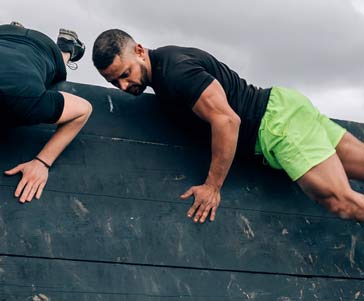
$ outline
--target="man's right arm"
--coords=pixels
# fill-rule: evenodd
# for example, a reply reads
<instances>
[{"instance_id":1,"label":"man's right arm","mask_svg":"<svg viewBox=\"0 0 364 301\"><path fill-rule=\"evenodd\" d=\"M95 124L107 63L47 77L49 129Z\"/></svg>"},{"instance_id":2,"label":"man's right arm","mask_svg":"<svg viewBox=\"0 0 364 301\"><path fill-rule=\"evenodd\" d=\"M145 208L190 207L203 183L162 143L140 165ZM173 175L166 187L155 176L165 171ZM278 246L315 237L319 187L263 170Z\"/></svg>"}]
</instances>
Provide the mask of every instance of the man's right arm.
<instances>
[{"instance_id":1,"label":"man's right arm","mask_svg":"<svg viewBox=\"0 0 364 301\"><path fill-rule=\"evenodd\" d=\"M180 197L185 199L193 195L195 199L193 205L188 212L188 216L191 217L194 215L194 221L204 223L211 210L210 220L213 221L215 219L216 211L220 202L220 190L229 171L231 165L234 158L238 139L240 123L240 117L233 111L228 102L224 91L220 83L215 79L204 91L199 98L193 108L193 111L202 119L210 123L212 136L211 147L212 155L209 172L204 184L192 187Z\"/></svg>"}]
</instances>

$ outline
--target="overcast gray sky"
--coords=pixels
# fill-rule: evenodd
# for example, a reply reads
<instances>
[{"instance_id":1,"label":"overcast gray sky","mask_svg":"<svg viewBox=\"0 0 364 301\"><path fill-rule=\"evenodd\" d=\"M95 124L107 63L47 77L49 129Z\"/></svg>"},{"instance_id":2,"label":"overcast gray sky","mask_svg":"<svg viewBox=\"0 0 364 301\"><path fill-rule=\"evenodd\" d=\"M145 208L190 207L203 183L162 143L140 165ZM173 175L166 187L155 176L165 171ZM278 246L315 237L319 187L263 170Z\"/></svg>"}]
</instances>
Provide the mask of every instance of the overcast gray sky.
<instances>
[{"instance_id":1,"label":"overcast gray sky","mask_svg":"<svg viewBox=\"0 0 364 301\"><path fill-rule=\"evenodd\" d=\"M76 72L69 71L68 80L105 86L109 86L94 69L91 59L91 51L94 39L103 31L112 28L119 28L127 31L146 48L155 48L169 44L198 47L211 53L220 60L226 63L250 83L264 87L276 85L296 88L309 97L320 110L331 117L364 122L364 0L190 0L142 0L134 1L112 0L66 0L60 1L30 0L1 0L0 23L6 23L17 19L27 27L39 30L56 39L59 27L75 30L88 47L84 58L79 64L79 68Z\"/></svg>"}]
</instances>

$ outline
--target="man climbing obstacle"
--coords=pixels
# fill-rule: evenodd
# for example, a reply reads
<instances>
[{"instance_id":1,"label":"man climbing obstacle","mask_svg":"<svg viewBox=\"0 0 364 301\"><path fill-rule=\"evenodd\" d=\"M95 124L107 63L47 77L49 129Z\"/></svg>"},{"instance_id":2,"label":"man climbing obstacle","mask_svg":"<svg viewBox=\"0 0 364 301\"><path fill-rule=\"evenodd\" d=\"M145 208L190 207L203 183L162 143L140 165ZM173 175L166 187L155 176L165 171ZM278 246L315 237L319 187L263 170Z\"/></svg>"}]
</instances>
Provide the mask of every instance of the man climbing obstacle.
<instances>
[{"instance_id":1,"label":"man climbing obstacle","mask_svg":"<svg viewBox=\"0 0 364 301\"><path fill-rule=\"evenodd\" d=\"M13 22L9 25L0 25L0 122L2 128L43 123L53 124L57 125L57 130L43 148L33 160L21 164L5 172L6 175L14 175L21 172L22 177L16 188L15 195L22 203L31 201L34 197L40 198L48 178L48 170L56 159L82 128L88 119L92 111L92 105L87 101L77 96L64 92L49 90L52 85L66 79L66 64L73 68L75 64L84 54L85 48L75 32L69 30L61 29L56 44L47 36L37 31L24 28L19 22Z\"/></svg>"},{"instance_id":2,"label":"man climbing obstacle","mask_svg":"<svg viewBox=\"0 0 364 301\"><path fill-rule=\"evenodd\" d=\"M184 200L194 195L194 203L187 213L194 221L203 223L210 213L210 221L214 220L220 201L220 190L228 173L236 152L251 154L263 154L271 167L285 170L291 179L296 182L310 198L328 207L330 211L344 218L364 221L364 196L351 189L348 178L364 180L364 144L340 126L320 113L305 96L294 90L280 87L261 89L248 84L235 72L208 53L199 49L173 46L168 46L150 50L137 43L128 33L118 29L104 31L96 40L93 49L93 61L95 66L105 79L123 91L136 95L141 94L147 86L151 86L162 101L187 105L202 119L210 124L212 136L212 158L206 181L201 185L192 187L181 196Z\"/></svg>"}]
</instances>

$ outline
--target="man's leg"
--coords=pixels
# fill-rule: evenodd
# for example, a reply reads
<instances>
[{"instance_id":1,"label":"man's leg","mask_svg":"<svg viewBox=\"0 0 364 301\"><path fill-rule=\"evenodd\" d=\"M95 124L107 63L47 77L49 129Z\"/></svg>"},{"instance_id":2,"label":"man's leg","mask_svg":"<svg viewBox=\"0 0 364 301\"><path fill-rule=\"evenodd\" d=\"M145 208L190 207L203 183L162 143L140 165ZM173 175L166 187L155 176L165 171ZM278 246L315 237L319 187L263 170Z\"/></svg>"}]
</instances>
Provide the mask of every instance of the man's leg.
<instances>
[{"instance_id":1,"label":"man's leg","mask_svg":"<svg viewBox=\"0 0 364 301\"><path fill-rule=\"evenodd\" d=\"M364 195L354 191L351 188L344 168L337 154L335 154L311 169L300 178L297 181L298 184L305 193L312 199L324 205L333 213L338 215L342 218L350 218L362 221L364 220Z\"/></svg>"},{"instance_id":2,"label":"man's leg","mask_svg":"<svg viewBox=\"0 0 364 301\"><path fill-rule=\"evenodd\" d=\"M351 134L347 132L343 137L337 146L336 149L337 154L340 159L348 177L351 179L355 179L364 181L364 143L362 142Z\"/></svg>"},{"instance_id":3,"label":"man's leg","mask_svg":"<svg viewBox=\"0 0 364 301\"><path fill-rule=\"evenodd\" d=\"M293 181L295 181L310 198L327 206L329 210L343 218L351 218L364 221L364 196L352 190L349 183L347 173L350 177L363 178L361 173L364 168L364 156L362 144L349 134L341 127L318 112L304 96L293 90L282 88L273 88L265 115L259 130L259 141L264 156L272 167L284 169Z\"/></svg>"},{"instance_id":4,"label":"man's leg","mask_svg":"<svg viewBox=\"0 0 364 301\"><path fill-rule=\"evenodd\" d=\"M79 40L77 33L71 30L60 28L57 40L57 45L61 51L62 55L65 65L69 66L72 69L76 69L78 65L74 63L78 61L83 57L85 50L85 46L83 42Z\"/></svg>"}]
</instances>

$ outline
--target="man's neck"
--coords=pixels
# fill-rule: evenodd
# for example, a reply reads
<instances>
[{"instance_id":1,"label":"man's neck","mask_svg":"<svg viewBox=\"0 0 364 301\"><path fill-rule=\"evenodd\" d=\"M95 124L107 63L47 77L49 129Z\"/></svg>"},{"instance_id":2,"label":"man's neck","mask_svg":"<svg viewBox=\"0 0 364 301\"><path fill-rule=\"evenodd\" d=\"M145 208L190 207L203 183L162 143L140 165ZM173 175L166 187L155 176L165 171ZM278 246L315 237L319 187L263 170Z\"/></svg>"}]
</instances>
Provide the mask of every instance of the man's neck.
<instances>
[{"instance_id":1,"label":"man's neck","mask_svg":"<svg viewBox=\"0 0 364 301\"><path fill-rule=\"evenodd\" d=\"M152 69L151 62L149 54L149 49L145 48L146 56L145 55L146 62L147 74L148 82L148 86L151 86L152 80Z\"/></svg>"}]
</instances>

